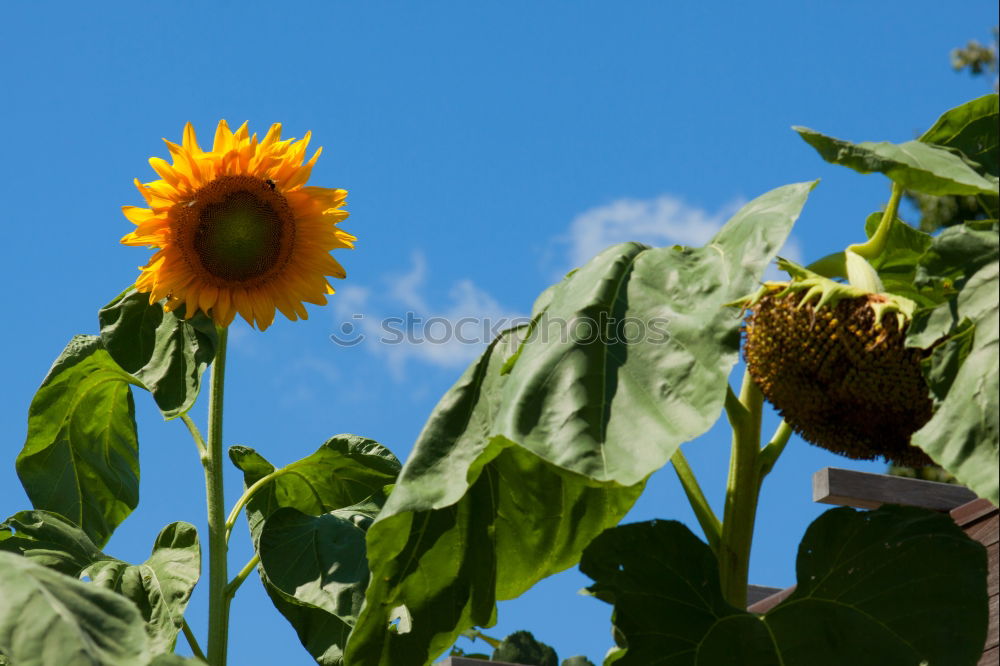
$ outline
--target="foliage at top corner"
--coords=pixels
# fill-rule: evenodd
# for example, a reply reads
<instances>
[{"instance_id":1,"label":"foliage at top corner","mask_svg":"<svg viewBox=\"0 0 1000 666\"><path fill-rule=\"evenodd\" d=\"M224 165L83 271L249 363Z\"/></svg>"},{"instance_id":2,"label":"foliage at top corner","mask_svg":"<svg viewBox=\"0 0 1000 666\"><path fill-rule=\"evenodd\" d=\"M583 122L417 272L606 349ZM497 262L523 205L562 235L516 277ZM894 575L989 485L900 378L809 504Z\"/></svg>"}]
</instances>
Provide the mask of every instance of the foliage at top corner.
<instances>
[{"instance_id":1,"label":"foliage at top corner","mask_svg":"<svg viewBox=\"0 0 1000 666\"><path fill-rule=\"evenodd\" d=\"M740 317L738 309L725 306L752 291L784 242L814 183L801 183L778 188L746 204L704 248L651 248L631 242L609 248L542 295L536 304L531 324L504 332L444 396L426 424L384 508L368 532L368 556L372 573L363 611L347 645L347 663L388 665L429 661L447 649L464 628L492 625L496 600L516 597L542 578L575 564L589 540L622 518L641 491L646 478L669 460L680 444L705 432L720 415L730 370L738 358ZM622 322L632 321L649 327L630 337ZM387 629L395 619L403 629Z\"/></svg>"},{"instance_id":2,"label":"foliage at top corner","mask_svg":"<svg viewBox=\"0 0 1000 666\"><path fill-rule=\"evenodd\" d=\"M996 93L966 103L948 111L919 139L898 144L884 141L855 143L831 137L804 127L794 128L826 161L851 168L861 173L882 173L909 190L930 195L969 195L986 198L989 206L997 196L997 150L996 127L998 115Z\"/></svg>"}]
</instances>

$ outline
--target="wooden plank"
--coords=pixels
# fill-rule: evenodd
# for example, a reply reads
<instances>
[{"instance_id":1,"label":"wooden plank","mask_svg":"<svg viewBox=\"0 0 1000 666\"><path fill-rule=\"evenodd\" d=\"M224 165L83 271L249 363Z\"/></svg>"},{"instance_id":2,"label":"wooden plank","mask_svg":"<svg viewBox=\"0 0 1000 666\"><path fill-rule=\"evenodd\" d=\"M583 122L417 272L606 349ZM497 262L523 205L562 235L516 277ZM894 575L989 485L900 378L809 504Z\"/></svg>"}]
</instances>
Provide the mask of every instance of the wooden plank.
<instances>
[{"instance_id":1,"label":"wooden plank","mask_svg":"<svg viewBox=\"0 0 1000 666\"><path fill-rule=\"evenodd\" d=\"M1000 540L1000 514L995 514L966 525L962 527L967 535L986 546L998 543Z\"/></svg>"},{"instance_id":2,"label":"wooden plank","mask_svg":"<svg viewBox=\"0 0 1000 666\"><path fill-rule=\"evenodd\" d=\"M993 594L989 599L989 617L987 637L985 645L985 648L997 647L1000 642L1000 625L998 625L998 611L1000 611L1000 596Z\"/></svg>"},{"instance_id":3,"label":"wooden plank","mask_svg":"<svg viewBox=\"0 0 1000 666\"><path fill-rule=\"evenodd\" d=\"M797 586L793 585L755 603L748 606L747 611L754 613L765 613L772 609L793 593Z\"/></svg>"},{"instance_id":4,"label":"wooden plank","mask_svg":"<svg viewBox=\"0 0 1000 666\"><path fill-rule=\"evenodd\" d=\"M982 657L977 664L977 666L1000 666L1000 648L994 647L985 651Z\"/></svg>"},{"instance_id":5,"label":"wooden plank","mask_svg":"<svg viewBox=\"0 0 1000 666\"><path fill-rule=\"evenodd\" d=\"M869 509L877 508L883 504L898 504L925 508L941 511L949 511L977 498L973 492L963 486L908 478L854 471L828 467L817 471L813 477L813 501L823 503Z\"/></svg>"},{"instance_id":6,"label":"wooden plank","mask_svg":"<svg viewBox=\"0 0 1000 666\"><path fill-rule=\"evenodd\" d=\"M748 607L777 593L782 591L782 588L771 587L767 586L752 585L748 585L747 594L747 601Z\"/></svg>"},{"instance_id":7,"label":"wooden plank","mask_svg":"<svg viewBox=\"0 0 1000 666\"><path fill-rule=\"evenodd\" d=\"M950 512L953 519L958 525L963 526L998 511L997 507L993 505L990 501L983 498L979 498L953 509Z\"/></svg>"}]
</instances>

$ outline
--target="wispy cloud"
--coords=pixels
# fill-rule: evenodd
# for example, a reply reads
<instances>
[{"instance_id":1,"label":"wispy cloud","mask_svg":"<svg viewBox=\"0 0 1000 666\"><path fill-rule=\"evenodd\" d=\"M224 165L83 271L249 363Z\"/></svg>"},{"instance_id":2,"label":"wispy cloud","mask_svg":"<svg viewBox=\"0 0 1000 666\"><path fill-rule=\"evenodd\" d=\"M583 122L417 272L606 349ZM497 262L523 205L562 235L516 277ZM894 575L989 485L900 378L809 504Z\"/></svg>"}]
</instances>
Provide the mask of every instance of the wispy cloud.
<instances>
[{"instance_id":1,"label":"wispy cloud","mask_svg":"<svg viewBox=\"0 0 1000 666\"><path fill-rule=\"evenodd\" d=\"M444 302L430 304L424 295L428 274L426 257L421 251L415 251L412 256L412 265L407 273L386 277L384 289L377 290L356 286L339 290L335 311L341 324L337 338L348 344L365 345L370 352L385 359L393 375L399 380L405 377L407 365L413 361L445 368L460 368L475 359L491 339L511 322L524 319L525 315L502 305L490 294L468 279L458 280L452 285Z\"/></svg>"},{"instance_id":2,"label":"wispy cloud","mask_svg":"<svg viewBox=\"0 0 1000 666\"><path fill-rule=\"evenodd\" d=\"M527 321L527 314L504 305L469 278L453 282L445 298L435 302L428 298L428 282L435 277L424 253L418 250L413 252L409 269L404 273L388 276L377 286L348 285L340 288L333 302L338 329L330 338L347 346L362 346L370 353L384 359L396 380L405 380L408 366L418 364L447 368L462 368L477 357L488 342L510 324ZM554 274L557 280L569 269L583 264L610 245L626 241L637 241L656 246L679 244L697 246L705 244L741 206L743 201L732 201L711 212L686 203L676 196L665 194L652 199L621 199L585 211L574 218L565 233L552 240L560 249ZM796 262L802 256L798 243L791 238L781 254ZM764 279L781 279L773 266Z\"/></svg>"},{"instance_id":3,"label":"wispy cloud","mask_svg":"<svg viewBox=\"0 0 1000 666\"><path fill-rule=\"evenodd\" d=\"M594 207L576 216L563 240L568 246L568 263L578 267L612 244L629 241L636 241L658 246L677 244L697 246L705 243L744 202L733 201L713 213L691 205L672 195L664 194L652 199L621 198L605 205Z\"/></svg>"},{"instance_id":4,"label":"wispy cloud","mask_svg":"<svg viewBox=\"0 0 1000 666\"><path fill-rule=\"evenodd\" d=\"M636 241L655 246L680 245L699 246L705 244L746 201L734 200L723 205L715 211L709 211L687 203L682 199L671 194L663 194L651 199L622 198L587 210L574 217L566 234L558 239L566 248L566 260L558 268L559 275L586 262L601 251L613 244L630 241ZM797 240L791 237L780 254L794 261L800 259L801 253ZM770 267L765 279L779 279L776 268Z\"/></svg>"}]
</instances>

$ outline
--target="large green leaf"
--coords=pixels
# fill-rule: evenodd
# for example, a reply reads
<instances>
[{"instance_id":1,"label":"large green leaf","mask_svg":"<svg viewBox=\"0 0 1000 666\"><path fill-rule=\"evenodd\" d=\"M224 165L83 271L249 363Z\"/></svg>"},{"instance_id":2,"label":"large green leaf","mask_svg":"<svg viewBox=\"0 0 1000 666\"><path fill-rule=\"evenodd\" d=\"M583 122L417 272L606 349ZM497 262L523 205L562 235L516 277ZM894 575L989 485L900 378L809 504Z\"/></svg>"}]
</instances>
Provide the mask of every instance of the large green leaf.
<instances>
[{"instance_id":1,"label":"large green leaf","mask_svg":"<svg viewBox=\"0 0 1000 666\"><path fill-rule=\"evenodd\" d=\"M1000 158L997 127L1000 120L1000 105L998 105L998 95L994 93L970 101L944 113L932 127L920 137L920 141L957 149L991 175L998 176L998 162Z\"/></svg>"},{"instance_id":2,"label":"large green leaf","mask_svg":"<svg viewBox=\"0 0 1000 666\"><path fill-rule=\"evenodd\" d=\"M115 362L142 382L151 392L165 418L170 419L186 412L194 403L200 390L201 376L214 357L217 335L214 324L200 312L190 319L185 319L183 310L165 313L161 303L149 304L149 295L137 292L134 287L125 291L99 311L102 343Z\"/></svg>"},{"instance_id":3,"label":"large green leaf","mask_svg":"<svg viewBox=\"0 0 1000 666\"><path fill-rule=\"evenodd\" d=\"M615 655L617 666L668 664L672 666L772 666L777 663L786 666L911 666L917 664L976 664L985 642L988 618L986 549L963 533L946 515L908 507L886 506L868 513L842 507L825 512L809 527L800 545L796 564L797 588L787 599L761 617L728 605L722 597L715 554L682 524L674 521L654 521L616 527L602 534L586 549L579 568L595 581L588 592L614 606L613 622L622 652Z\"/></svg>"},{"instance_id":4,"label":"large green leaf","mask_svg":"<svg viewBox=\"0 0 1000 666\"><path fill-rule=\"evenodd\" d=\"M97 337L80 335L73 338L52 366L29 406L28 435L16 462L17 473L34 507L63 515L82 528L98 547L104 545L117 525L125 519L138 504L139 474L138 446L133 400L129 384L138 382L114 362Z\"/></svg>"},{"instance_id":5,"label":"large green leaf","mask_svg":"<svg viewBox=\"0 0 1000 666\"><path fill-rule=\"evenodd\" d=\"M380 508L378 504L369 502L316 516L309 516L293 508L279 508L264 520L259 541L260 573L266 588L277 608L296 629L304 646L324 666L338 666L343 663L343 647L362 607L369 575L365 544L365 531Z\"/></svg>"},{"instance_id":6,"label":"large green leaf","mask_svg":"<svg viewBox=\"0 0 1000 666\"><path fill-rule=\"evenodd\" d=\"M921 448L937 463L978 494L1000 505L1000 368L1000 344L998 340L1000 292L999 262L995 259L980 267L964 284L953 300L915 318L907 337L907 345L928 348L941 339L951 336L946 342L936 347L925 369L939 404L931 420L912 436L912 443Z\"/></svg>"},{"instance_id":7,"label":"large green leaf","mask_svg":"<svg viewBox=\"0 0 1000 666\"><path fill-rule=\"evenodd\" d=\"M341 666L344 645L362 605L368 577L364 532L384 501L384 490L396 480L400 467L398 459L386 448L369 439L353 435L335 435L311 455L285 466L278 475L255 493L245 509L251 534L260 556L259 574L271 601L295 629L304 647L323 666ZM233 463L244 472L244 481L248 488L276 470L258 452L246 447L230 447L229 454Z\"/></svg>"},{"instance_id":8,"label":"large green leaf","mask_svg":"<svg viewBox=\"0 0 1000 666\"><path fill-rule=\"evenodd\" d=\"M632 242L613 246L542 294L534 308L532 323L501 334L442 399L425 426L388 501L368 533L368 555L372 573L365 608L348 642L347 663L400 666L425 663L445 650L463 629L494 623L496 600L516 597L540 579L574 565L586 544L606 527L616 524L631 506L649 475L664 464L682 442L706 431L721 413L728 374L738 356L740 313L726 304L751 292L786 237L813 184L806 183L781 187L747 204L705 248L649 248ZM587 325L598 342L583 334Z\"/></svg>"},{"instance_id":9,"label":"large green leaf","mask_svg":"<svg viewBox=\"0 0 1000 666\"><path fill-rule=\"evenodd\" d=\"M89 577L95 585L115 591L134 602L146 624L152 654L171 652L182 623L184 612L193 589L200 575L200 547L195 527L185 522L172 523L162 530L154 543L151 556L141 565L131 565L102 553L79 528L57 514L38 510L19 512L0 525L0 549L18 553L35 562L77 578Z\"/></svg>"},{"instance_id":10,"label":"large green leaf","mask_svg":"<svg viewBox=\"0 0 1000 666\"><path fill-rule=\"evenodd\" d=\"M350 434L341 434L330 438L315 452L282 468L282 473L253 495L245 509L252 536L256 541L263 520L278 508L289 507L311 516L317 516L337 509L354 505L382 493L384 487L394 483L401 467L397 458L386 448L373 440ZM234 446L229 449L230 460L244 473L245 487L249 487L276 469L251 447Z\"/></svg>"},{"instance_id":11,"label":"large green leaf","mask_svg":"<svg viewBox=\"0 0 1000 666\"><path fill-rule=\"evenodd\" d=\"M150 657L147 638L139 612L131 602L119 595L94 585L82 582L12 553L0 552L0 652L18 666L48 666L55 664L82 666L135 666L147 663Z\"/></svg>"},{"instance_id":12,"label":"large green leaf","mask_svg":"<svg viewBox=\"0 0 1000 666\"><path fill-rule=\"evenodd\" d=\"M934 195L966 195L981 194L997 196L997 181L995 177L985 177L979 174L960 157L947 149L919 141L910 141L899 144L884 142L864 142L856 144L824 135L804 127L794 127L802 138L816 149L826 161L851 168L861 173L880 172L907 189Z\"/></svg>"},{"instance_id":13,"label":"large green leaf","mask_svg":"<svg viewBox=\"0 0 1000 666\"><path fill-rule=\"evenodd\" d=\"M118 560L108 559L100 560L81 572L96 584L115 590L135 603L147 624L151 648L154 654L172 651L183 622L183 616L194 587L200 576L200 546L195 526L184 522L175 522L165 527L158 535L149 558L142 564L130 565Z\"/></svg>"}]
</instances>

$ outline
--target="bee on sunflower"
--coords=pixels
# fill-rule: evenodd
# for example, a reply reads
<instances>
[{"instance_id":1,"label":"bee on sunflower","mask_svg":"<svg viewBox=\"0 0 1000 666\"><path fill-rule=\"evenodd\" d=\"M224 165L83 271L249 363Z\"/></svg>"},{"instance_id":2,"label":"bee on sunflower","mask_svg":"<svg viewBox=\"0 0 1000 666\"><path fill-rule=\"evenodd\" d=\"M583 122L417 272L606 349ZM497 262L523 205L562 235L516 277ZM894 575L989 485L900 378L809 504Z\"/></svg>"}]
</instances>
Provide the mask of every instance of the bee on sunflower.
<instances>
[{"instance_id":1,"label":"bee on sunflower","mask_svg":"<svg viewBox=\"0 0 1000 666\"><path fill-rule=\"evenodd\" d=\"M187 318L201 310L219 326L227 327L237 314L262 331L272 324L276 308L290 320L308 318L303 302L324 305L334 290L327 278L345 278L343 266L329 254L333 249L352 248L355 237L336 226L349 216L343 209L347 190L305 186L321 149L305 162L310 133L300 140L281 138L281 124L273 124L263 139L249 133L245 122L234 134L223 119L218 126L211 151L201 150L191 123L186 124L181 145L165 140L174 163L155 157L148 160L161 179L146 183L135 182L148 207L123 206L124 215L137 227L120 241L126 245L159 248L141 271L135 286L140 293L148 293L151 304L165 299L164 307L168 312L184 304Z\"/></svg>"}]
</instances>

